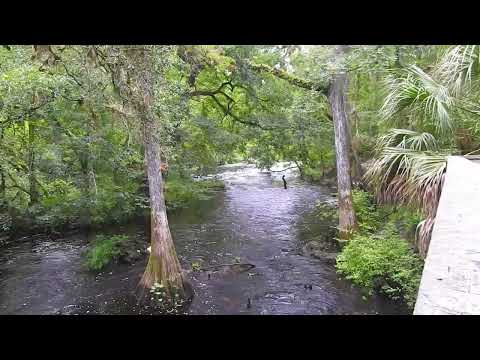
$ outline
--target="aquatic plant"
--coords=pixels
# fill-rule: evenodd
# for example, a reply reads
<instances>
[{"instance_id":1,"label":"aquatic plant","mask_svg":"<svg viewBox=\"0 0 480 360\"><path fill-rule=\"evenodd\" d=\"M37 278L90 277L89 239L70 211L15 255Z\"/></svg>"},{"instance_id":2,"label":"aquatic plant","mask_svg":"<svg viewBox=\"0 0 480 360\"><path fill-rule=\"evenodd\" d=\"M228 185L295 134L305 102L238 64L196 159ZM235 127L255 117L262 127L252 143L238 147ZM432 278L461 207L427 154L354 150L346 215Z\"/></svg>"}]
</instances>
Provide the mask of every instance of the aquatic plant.
<instances>
[{"instance_id":1,"label":"aquatic plant","mask_svg":"<svg viewBox=\"0 0 480 360\"><path fill-rule=\"evenodd\" d=\"M128 236L120 235L109 236L103 235L97 235L86 254L86 266L91 270L100 270L103 268L118 256L121 252L120 245L124 243L128 240Z\"/></svg>"}]
</instances>

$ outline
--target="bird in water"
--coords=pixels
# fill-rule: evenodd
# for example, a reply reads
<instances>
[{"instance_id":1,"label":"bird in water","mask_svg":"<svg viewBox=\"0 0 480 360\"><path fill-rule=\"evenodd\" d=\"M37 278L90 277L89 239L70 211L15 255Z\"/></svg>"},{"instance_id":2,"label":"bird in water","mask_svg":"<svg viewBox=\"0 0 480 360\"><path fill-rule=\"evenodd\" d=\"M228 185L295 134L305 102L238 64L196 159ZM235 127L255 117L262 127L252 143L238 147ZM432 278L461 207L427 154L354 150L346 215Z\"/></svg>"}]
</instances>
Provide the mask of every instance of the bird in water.
<instances>
[{"instance_id":1,"label":"bird in water","mask_svg":"<svg viewBox=\"0 0 480 360\"><path fill-rule=\"evenodd\" d=\"M247 308L250 309L251 307L251 300L249 297L247 300Z\"/></svg>"},{"instance_id":2,"label":"bird in water","mask_svg":"<svg viewBox=\"0 0 480 360\"><path fill-rule=\"evenodd\" d=\"M287 183L285 179L285 175L283 175L282 178L284 185L284 189L287 189Z\"/></svg>"}]
</instances>

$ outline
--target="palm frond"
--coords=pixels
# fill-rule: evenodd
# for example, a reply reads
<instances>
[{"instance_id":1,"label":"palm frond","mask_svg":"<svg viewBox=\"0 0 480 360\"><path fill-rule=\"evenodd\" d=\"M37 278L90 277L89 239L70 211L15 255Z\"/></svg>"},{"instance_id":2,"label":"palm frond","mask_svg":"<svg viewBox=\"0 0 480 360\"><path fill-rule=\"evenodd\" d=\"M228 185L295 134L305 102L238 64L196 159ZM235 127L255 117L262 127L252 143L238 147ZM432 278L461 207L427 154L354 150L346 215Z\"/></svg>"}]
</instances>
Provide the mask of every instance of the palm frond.
<instances>
[{"instance_id":1,"label":"palm frond","mask_svg":"<svg viewBox=\"0 0 480 360\"><path fill-rule=\"evenodd\" d=\"M383 144L376 158L371 163L364 176L367 181L373 188L379 202L413 206L421 211L426 218L417 231L418 242L417 246L421 255L425 257L443 184L447 163L448 152L440 151L424 150L420 147L436 149L436 143L433 136L401 129L394 129L378 143Z\"/></svg>"},{"instance_id":2,"label":"palm frond","mask_svg":"<svg viewBox=\"0 0 480 360\"><path fill-rule=\"evenodd\" d=\"M377 148L382 150L387 147L398 147L411 149L415 150L432 151L437 150L438 146L435 137L431 134L427 132L418 132L410 130L404 129L390 129L387 134L383 135L379 140L377 144Z\"/></svg>"},{"instance_id":3,"label":"palm frond","mask_svg":"<svg viewBox=\"0 0 480 360\"><path fill-rule=\"evenodd\" d=\"M379 197L383 201L401 204L408 204L417 206L427 214L432 207L431 205L437 201L439 197L439 192L432 191L432 189L438 189L441 184L443 174L446 168L447 153L427 151L421 151L399 147L385 147L382 152L371 164L365 175L366 180L372 186Z\"/></svg>"},{"instance_id":4,"label":"palm frond","mask_svg":"<svg viewBox=\"0 0 480 360\"><path fill-rule=\"evenodd\" d=\"M417 226L415 236L415 244L417 247L421 256L425 258L427 254L432 232L435 219L434 217L429 216L420 222Z\"/></svg>"},{"instance_id":5,"label":"palm frond","mask_svg":"<svg viewBox=\"0 0 480 360\"><path fill-rule=\"evenodd\" d=\"M443 57L437 67L435 71L436 76L451 89L456 96L462 95L463 91L471 85L474 74L478 73L480 62L480 47L477 45L468 45L466 46L455 46L449 49Z\"/></svg>"},{"instance_id":6,"label":"palm frond","mask_svg":"<svg viewBox=\"0 0 480 360\"><path fill-rule=\"evenodd\" d=\"M431 76L413 64L404 71L404 76L400 77L388 76L385 83L388 93L379 114L385 119L390 119L403 109L410 108L419 115L423 119L430 119L438 130L444 133L452 129L452 125L449 112L453 104L454 99L450 96L449 89L444 85L438 82Z\"/></svg>"}]
</instances>

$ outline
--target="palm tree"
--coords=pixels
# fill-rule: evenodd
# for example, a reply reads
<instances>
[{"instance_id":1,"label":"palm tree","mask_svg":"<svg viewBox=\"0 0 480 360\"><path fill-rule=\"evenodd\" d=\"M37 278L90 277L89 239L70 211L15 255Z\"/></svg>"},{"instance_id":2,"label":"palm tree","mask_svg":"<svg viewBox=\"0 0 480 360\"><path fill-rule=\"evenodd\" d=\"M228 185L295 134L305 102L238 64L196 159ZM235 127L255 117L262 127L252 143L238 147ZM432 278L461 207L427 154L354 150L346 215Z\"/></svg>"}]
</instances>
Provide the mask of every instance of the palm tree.
<instances>
[{"instance_id":1,"label":"palm tree","mask_svg":"<svg viewBox=\"0 0 480 360\"><path fill-rule=\"evenodd\" d=\"M474 104L480 66L480 46L456 46L448 49L429 74L416 66L407 67L400 76L389 75L385 83L388 94L380 111L381 117L392 124L425 130L418 132L407 129L392 129L378 140L377 153L365 175L366 180L373 188L380 202L411 205L421 210L425 218L417 227L416 244L422 257L426 256L446 170L448 154L463 153L477 144L471 142L465 146L465 135L473 129L467 129L473 116L475 124L480 113L480 108Z\"/></svg>"},{"instance_id":2,"label":"palm tree","mask_svg":"<svg viewBox=\"0 0 480 360\"><path fill-rule=\"evenodd\" d=\"M416 244L421 256L426 256L431 232L444 179L444 174L446 169L448 152L438 150L437 142L431 133L422 133L401 129L393 129L378 140L378 152L365 175L366 179L375 190L379 202L409 205L420 209L426 218L421 222L417 228Z\"/></svg>"}]
</instances>

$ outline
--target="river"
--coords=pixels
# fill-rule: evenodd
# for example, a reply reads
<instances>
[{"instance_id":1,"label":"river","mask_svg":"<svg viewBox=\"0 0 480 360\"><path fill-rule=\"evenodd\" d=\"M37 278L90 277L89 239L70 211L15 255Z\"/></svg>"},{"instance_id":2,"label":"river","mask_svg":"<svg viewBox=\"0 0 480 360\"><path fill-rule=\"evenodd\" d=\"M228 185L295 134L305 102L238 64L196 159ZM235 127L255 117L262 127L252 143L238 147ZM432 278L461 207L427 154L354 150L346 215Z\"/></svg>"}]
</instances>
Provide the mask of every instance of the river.
<instances>
[{"instance_id":1,"label":"river","mask_svg":"<svg viewBox=\"0 0 480 360\"><path fill-rule=\"evenodd\" d=\"M236 164L222 167L218 175L226 184L226 191L220 191L210 199L200 201L169 216L171 229L182 266L188 270L195 262L204 267L240 262L256 265L253 269L240 273L190 272L189 276L196 295L185 314L249 314L256 315L297 314L409 314L404 306L378 296L364 298L361 292L335 272L334 261L304 255L301 249L310 240L326 229L326 225L314 217L315 203L333 201L332 190L324 186L308 184L298 179L293 171L265 173L251 165ZM40 236L30 237L14 242L0 250L0 314L151 314L151 310L137 304L134 292L145 265L145 260L132 264L113 264L97 275L86 270L82 254L87 248L86 236L80 233L70 233L54 241ZM114 231L145 239L144 246L148 246L143 222L116 227ZM286 174L288 189L283 189L282 174Z\"/></svg>"}]
</instances>

